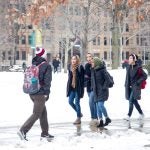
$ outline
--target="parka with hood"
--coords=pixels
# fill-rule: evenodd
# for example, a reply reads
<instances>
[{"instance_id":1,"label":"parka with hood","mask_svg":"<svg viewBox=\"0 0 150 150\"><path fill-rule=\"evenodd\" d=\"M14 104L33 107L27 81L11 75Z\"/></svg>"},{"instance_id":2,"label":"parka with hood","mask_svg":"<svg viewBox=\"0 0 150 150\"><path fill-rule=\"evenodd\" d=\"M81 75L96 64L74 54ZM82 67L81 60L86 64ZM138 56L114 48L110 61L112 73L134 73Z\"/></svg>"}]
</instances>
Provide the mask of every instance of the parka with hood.
<instances>
[{"instance_id":1,"label":"parka with hood","mask_svg":"<svg viewBox=\"0 0 150 150\"><path fill-rule=\"evenodd\" d=\"M96 102L101 101L105 101L107 100L109 96L109 92L108 79L109 78L106 72L106 68L104 63L98 58L94 58L94 61L93 59L95 66L95 67L91 69L91 87L94 93L94 101Z\"/></svg>"}]
</instances>

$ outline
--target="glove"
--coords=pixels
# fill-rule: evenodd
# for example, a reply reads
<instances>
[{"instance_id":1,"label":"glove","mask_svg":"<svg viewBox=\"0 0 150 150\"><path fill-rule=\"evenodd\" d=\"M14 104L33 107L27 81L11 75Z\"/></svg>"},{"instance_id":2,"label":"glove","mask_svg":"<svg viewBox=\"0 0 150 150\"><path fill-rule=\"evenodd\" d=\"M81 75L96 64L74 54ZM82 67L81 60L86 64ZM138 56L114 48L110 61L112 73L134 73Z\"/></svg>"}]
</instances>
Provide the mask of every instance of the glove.
<instances>
[{"instance_id":1,"label":"glove","mask_svg":"<svg viewBox=\"0 0 150 150\"><path fill-rule=\"evenodd\" d=\"M46 100L46 102L49 98L49 95L44 95L44 97Z\"/></svg>"}]
</instances>

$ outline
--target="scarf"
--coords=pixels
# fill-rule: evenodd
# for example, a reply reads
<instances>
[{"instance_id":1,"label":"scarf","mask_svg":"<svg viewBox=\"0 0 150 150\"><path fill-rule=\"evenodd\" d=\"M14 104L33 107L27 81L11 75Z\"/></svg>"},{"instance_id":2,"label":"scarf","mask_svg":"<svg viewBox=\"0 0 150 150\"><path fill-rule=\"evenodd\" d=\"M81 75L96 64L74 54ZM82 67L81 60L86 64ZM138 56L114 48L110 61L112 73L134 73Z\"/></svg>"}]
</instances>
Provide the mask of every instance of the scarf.
<instances>
[{"instance_id":1,"label":"scarf","mask_svg":"<svg viewBox=\"0 0 150 150\"><path fill-rule=\"evenodd\" d=\"M78 66L78 64L73 65L71 66L73 78L72 76L72 84L71 84L74 89L76 86L76 70Z\"/></svg>"}]
</instances>

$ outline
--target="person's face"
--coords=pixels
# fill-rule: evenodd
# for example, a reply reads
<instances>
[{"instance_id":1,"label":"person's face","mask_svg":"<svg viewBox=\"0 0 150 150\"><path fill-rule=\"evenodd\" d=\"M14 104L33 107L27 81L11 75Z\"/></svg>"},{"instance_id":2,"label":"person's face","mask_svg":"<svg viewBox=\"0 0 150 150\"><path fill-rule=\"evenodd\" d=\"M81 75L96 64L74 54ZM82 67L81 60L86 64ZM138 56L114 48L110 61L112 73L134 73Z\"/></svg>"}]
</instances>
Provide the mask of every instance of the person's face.
<instances>
[{"instance_id":1,"label":"person's face","mask_svg":"<svg viewBox=\"0 0 150 150\"><path fill-rule=\"evenodd\" d=\"M91 54L87 54L86 58L87 58L88 63L91 63L92 58Z\"/></svg>"},{"instance_id":2,"label":"person's face","mask_svg":"<svg viewBox=\"0 0 150 150\"><path fill-rule=\"evenodd\" d=\"M135 62L132 56L129 56L129 63L130 65L135 63Z\"/></svg>"},{"instance_id":3,"label":"person's face","mask_svg":"<svg viewBox=\"0 0 150 150\"><path fill-rule=\"evenodd\" d=\"M77 64L77 60L76 56L73 56L71 60L71 64L73 65Z\"/></svg>"}]
</instances>

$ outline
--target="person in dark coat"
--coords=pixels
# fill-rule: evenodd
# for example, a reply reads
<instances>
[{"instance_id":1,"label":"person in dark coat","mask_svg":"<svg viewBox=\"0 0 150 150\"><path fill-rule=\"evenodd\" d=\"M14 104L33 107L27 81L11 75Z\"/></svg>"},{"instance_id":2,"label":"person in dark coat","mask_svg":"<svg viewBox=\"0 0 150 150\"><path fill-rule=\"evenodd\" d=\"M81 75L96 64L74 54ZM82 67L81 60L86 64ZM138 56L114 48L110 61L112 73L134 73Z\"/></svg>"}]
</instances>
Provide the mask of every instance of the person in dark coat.
<instances>
[{"instance_id":1,"label":"person in dark coat","mask_svg":"<svg viewBox=\"0 0 150 150\"><path fill-rule=\"evenodd\" d=\"M96 103L94 101L94 94L92 89L91 88L91 63L93 58L91 53L88 53L86 57L87 57L87 63L85 65L85 86L87 90L87 92L89 99L89 104L91 116L91 120L89 124L92 126L96 126L95 125L97 126L98 122L97 118L98 120L97 114Z\"/></svg>"},{"instance_id":2,"label":"person in dark coat","mask_svg":"<svg viewBox=\"0 0 150 150\"><path fill-rule=\"evenodd\" d=\"M24 63L23 61L22 66L24 73L27 67L25 62Z\"/></svg>"},{"instance_id":3,"label":"person in dark coat","mask_svg":"<svg viewBox=\"0 0 150 150\"><path fill-rule=\"evenodd\" d=\"M129 121L133 111L133 107L135 106L135 107L138 111L140 115L140 119L143 119L144 115L140 105L139 106L138 100L142 99L141 98L141 85L142 81L147 79L147 75L139 64L137 64L138 57L134 54L131 54L129 57L129 65L127 69L125 84L125 96L128 101L129 99L129 108L127 116L128 117L124 119L128 121ZM139 76L139 71L141 72Z\"/></svg>"},{"instance_id":4,"label":"person in dark coat","mask_svg":"<svg viewBox=\"0 0 150 150\"><path fill-rule=\"evenodd\" d=\"M54 70L54 74L56 71L58 74L58 68L60 64L60 61L55 57L52 62Z\"/></svg>"},{"instance_id":5,"label":"person in dark coat","mask_svg":"<svg viewBox=\"0 0 150 150\"><path fill-rule=\"evenodd\" d=\"M81 112L80 101L81 98L83 98L84 92L84 69L82 65L80 63L79 56L77 55L73 56L72 56L71 60L71 64L68 71L68 75L67 90L67 97L69 97L69 103L73 109L74 109L77 114L77 118L74 123L75 124L81 124L81 117L83 116Z\"/></svg>"},{"instance_id":6,"label":"person in dark coat","mask_svg":"<svg viewBox=\"0 0 150 150\"><path fill-rule=\"evenodd\" d=\"M92 63L91 80L91 87L93 91L94 95L94 101L96 102L98 115L100 122L98 126L96 127L102 127L108 125L111 121L111 120L108 115L106 108L104 105L105 101L108 100L109 94L109 85L108 87L109 83L108 82L109 78L107 74L105 65L104 65L103 61L101 61L98 57L94 57ZM105 123L103 123L103 114L105 118Z\"/></svg>"},{"instance_id":7,"label":"person in dark coat","mask_svg":"<svg viewBox=\"0 0 150 150\"><path fill-rule=\"evenodd\" d=\"M26 137L27 132L31 129L34 123L39 119L42 132L41 133L41 138L46 138L47 140L51 138L54 138L54 136L50 135L48 132L49 128L47 116L47 110L45 104L46 102L49 98L51 84L52 78L52 71L51 67L46 61L46 53L45 49L41 48L37 48L36 51L36 56L33 58L32 63L32 64L37 66L40 65L39 70L39 81L41 86L39 91L37 93L30 95L30 97L33 102L33 113L22 126L19 131L18 134L22 141L23 140L27 140ZM44 62L46 63L43 63Z\"/></svg>"}]
</instances>

